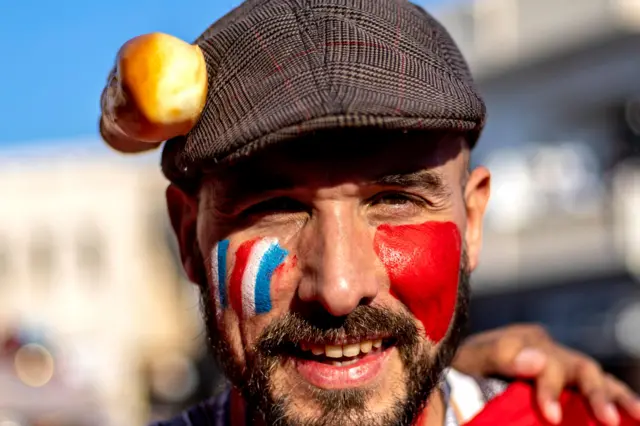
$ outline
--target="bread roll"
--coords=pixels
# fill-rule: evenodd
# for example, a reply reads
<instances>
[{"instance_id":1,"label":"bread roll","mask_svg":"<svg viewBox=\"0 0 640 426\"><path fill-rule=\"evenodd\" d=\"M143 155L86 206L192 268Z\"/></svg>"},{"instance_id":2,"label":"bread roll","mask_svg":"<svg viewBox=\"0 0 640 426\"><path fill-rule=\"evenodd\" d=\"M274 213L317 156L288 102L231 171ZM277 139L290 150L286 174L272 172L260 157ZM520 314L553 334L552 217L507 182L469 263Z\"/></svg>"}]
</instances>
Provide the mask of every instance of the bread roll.
<instances>
[{"instance_id":1,"label":"bread roll","mask_svg":"<svg viewBox=\"0 0 640 426\"><path fill-rule=\"evenodd\" d=\"M163 142L174 137L187 134L199 120L206 101L208 86L206 65L202 51L197 45L192 45L172 36L160 33L153 33L134 38L123 45L118 54L115 68L111 72L101 98L101 109L100 132L105 141L115 149L122 152L139 152L154 149Z\"/></svg>"}]
</instances>

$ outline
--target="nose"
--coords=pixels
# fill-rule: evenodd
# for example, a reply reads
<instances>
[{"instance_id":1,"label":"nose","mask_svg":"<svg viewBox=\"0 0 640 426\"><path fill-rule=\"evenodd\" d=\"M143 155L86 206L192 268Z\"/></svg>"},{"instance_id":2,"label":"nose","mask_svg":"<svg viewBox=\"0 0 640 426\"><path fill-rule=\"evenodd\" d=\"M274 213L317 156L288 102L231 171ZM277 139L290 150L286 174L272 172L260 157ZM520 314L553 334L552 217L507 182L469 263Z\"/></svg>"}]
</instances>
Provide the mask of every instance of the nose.
<instances>
[{"instance_id":1,"label":"nose","mask_svg":"<svg viewBox=\"0 0 640 426\"><path fill-rule=\"evenodd\" d=\"M298 288L298 296L304 302L315 302L321 304L327 312L334 316L339 317L347 315L360 305L368 303L377 296L379 289L379 281L376 275L375 253L373 249L373 238L365 223L349 210L336 207L330 213L319 215L307 239L304 273Z\"/></svg>"}]
</instances>

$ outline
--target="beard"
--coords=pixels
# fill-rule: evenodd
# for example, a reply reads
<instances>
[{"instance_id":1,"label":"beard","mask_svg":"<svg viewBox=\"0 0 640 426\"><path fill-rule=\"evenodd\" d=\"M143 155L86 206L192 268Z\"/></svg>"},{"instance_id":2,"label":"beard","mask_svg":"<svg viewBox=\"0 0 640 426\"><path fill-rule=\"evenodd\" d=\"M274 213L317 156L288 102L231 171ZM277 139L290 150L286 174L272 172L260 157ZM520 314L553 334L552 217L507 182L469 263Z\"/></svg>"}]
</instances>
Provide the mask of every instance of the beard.
<instances>
[{"instance_id":1,"label":"beard","mask_svg":"<svg viewBox=\"0 0 640 426\"><path fill-rule=\"evenodd\" d=\"M327 426L332 425L411 426L424 410L431 394L441 382L444 370L449 366L466 331L468 323L468 307L470 295L470 275L466 250L462 251L456 306L447 335L440 343L435 354L432 350L434 345L421 336L415 320L407 311L396 312L385 308L366 305L359 306L347 316L338 318L325 312L307 316L296 313L288 313L271 323L261 334L255 345L255 354L247 355L246 367L241 368L234 360L230 346L218 330L212 297L207 280L201 281L201 304L210 348L229 380L241 393L254 417L264 419L267 425L282 426ZM319 342L334 341L347 336L356 340L373 334L391 335L404 367L403 376L405 387L400 396L393 396L392 407L382 414L367 411L367 402L373 394L372 390L355 389L337 390L311 389L311 397L321 410L321 415L313 419L303 419L292 410L293 402L287 391L274 389L273 382L274 372L284 359L295 353L301 342Z\"/></svg>"}]
</instances>

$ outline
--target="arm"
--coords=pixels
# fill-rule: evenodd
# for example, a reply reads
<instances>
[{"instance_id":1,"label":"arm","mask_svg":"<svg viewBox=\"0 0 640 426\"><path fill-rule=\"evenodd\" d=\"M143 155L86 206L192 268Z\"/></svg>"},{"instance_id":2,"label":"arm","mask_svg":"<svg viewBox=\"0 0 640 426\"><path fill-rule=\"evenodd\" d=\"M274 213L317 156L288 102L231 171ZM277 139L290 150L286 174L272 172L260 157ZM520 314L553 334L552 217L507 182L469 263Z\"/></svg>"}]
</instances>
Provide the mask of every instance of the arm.
<instances>
[{"instance_id":1,"label":"arm","mask_svg":"<svg viewBox=\"0 0 640 426\"><path fill-rule=\"evenodd\" d=\"M640 421L640 400L630 388L612 376L605 373L594 359L565 347L554 341L541 326L524 324L509 326L470 336L461 346L452 365L456 369L469 375L486 377L496 375L512 378L532 379L535 383L536 399L541 410L547 420L553 424L559 424L562 416L562 411L558 402L561 392L568 387L576 387L587 400L596 417L606 426L618 426L620 416L615 406L618 405L632 417Z\"/></svg>"}]
</instances>

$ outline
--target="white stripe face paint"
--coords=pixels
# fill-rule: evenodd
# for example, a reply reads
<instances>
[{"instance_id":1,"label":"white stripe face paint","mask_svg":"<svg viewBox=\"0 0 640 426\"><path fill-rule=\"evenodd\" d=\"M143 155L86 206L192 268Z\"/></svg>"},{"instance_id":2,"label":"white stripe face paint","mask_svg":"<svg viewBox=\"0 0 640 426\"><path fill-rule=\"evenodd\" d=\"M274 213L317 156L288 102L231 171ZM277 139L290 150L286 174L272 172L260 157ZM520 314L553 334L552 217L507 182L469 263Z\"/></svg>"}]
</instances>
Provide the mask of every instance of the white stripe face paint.
<instances>
[{"instance_id":1,"label":"white stripe face paint","mask_svg":"<svg viewBox=\"0 0 640 426\"><path fill-rule=\"evenodd\" d=\"M245 269L242 280L242 290L243 312L244 318L249 318L256 315L256 285L260 271L261 265L264 258L267 253L273 246L277 246L278 240L274 238L265 238L256 242L252 250Z\"/></svg>"}]
</instances>

